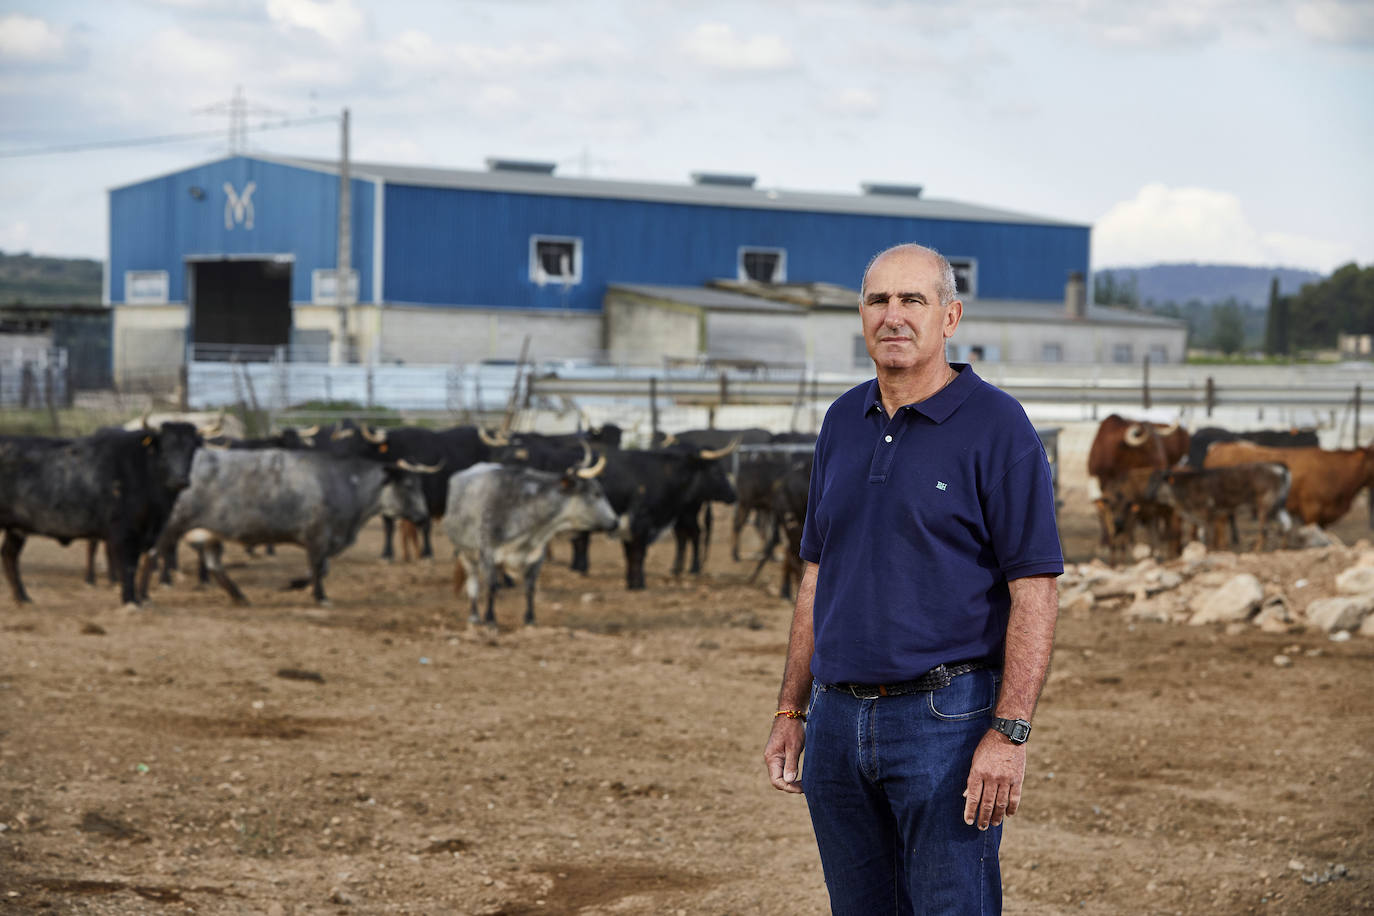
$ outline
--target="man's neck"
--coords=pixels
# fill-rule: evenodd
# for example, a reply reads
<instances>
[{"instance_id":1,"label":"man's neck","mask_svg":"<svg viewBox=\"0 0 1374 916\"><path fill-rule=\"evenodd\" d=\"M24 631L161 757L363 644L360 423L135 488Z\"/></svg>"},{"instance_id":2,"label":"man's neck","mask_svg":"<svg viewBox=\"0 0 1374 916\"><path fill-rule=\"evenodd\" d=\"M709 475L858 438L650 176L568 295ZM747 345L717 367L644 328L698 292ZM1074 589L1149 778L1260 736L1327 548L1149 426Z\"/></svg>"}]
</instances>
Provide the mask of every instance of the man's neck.
<instances>
[{"instance_id":1,"label":"man's neck","mask_svg":"<svg viewBox=\"0 0 1374 916\"><path fill-rule=\"evenodd\" d=\"M957 376L957 372L943 360L926 370L909 369L897 370L884 370L879 367L877 375L879 389L884 409L891 418L901 406L926 400L944 388Z\"/></svg>"}]
</instances>

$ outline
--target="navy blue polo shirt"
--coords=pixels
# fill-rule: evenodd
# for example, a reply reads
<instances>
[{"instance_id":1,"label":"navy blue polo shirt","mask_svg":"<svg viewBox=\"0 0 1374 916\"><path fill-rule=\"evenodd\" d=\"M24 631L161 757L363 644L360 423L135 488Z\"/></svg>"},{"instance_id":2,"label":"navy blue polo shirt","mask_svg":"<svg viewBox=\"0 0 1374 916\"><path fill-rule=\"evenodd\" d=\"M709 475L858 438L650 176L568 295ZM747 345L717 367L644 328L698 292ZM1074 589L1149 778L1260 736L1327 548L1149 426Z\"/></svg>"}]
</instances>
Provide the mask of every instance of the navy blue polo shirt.
<instances>
[{"instance_id":1,"label":"navy blue polo shirt","mask_svg":"<svg viewBox=\"0 0 1374 916\"><path fill-rule=\"evenodd\" d=\"M818 682L889 683L916 678L937 664L984 658L1001 660L1010 605L1008 579L1063 572L1050 469L1039 437L1017 400L979 378L967 364L954 364L959 376L927 400L901 407L891 419L885 415L876 379L849 390L830 406L817 441L800 554L804 560L820 564L813 618L815 643L810 672Z\"/></svg>"}]
</instances>

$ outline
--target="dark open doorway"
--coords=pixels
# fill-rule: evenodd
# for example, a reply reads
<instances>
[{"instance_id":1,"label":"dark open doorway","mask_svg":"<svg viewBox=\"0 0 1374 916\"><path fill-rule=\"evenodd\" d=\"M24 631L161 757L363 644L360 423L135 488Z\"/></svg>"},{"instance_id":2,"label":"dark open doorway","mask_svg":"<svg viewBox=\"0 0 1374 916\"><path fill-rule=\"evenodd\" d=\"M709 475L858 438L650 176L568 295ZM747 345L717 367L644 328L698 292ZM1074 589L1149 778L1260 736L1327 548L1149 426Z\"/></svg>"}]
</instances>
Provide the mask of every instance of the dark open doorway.
<instances>
[{"instance_id":1,"label":"dark open doorway","mask_svg":"<svg viewBox=\"0 0 1374 916\"><path fill-rule=\"evenodd\" d=\"M289 345L292 321L290 296L292 265L289 260L197 260L190 263L193 342L199 348L210 347L231 350L235 347L245 347L239 355L242 359L270 358L266 347Z\"/></svg>"}]
</instances>

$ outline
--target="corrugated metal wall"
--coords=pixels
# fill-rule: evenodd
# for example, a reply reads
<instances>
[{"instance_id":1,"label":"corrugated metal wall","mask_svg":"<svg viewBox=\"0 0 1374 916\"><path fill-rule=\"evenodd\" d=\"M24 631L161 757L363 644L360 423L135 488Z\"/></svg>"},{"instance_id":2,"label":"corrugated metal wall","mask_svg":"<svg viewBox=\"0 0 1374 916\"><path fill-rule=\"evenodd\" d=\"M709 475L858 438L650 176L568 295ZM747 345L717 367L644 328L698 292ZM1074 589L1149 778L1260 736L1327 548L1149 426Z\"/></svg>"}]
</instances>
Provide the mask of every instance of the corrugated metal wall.
<instances>
[{"instance_id":1,"label":"corrugated metal wall","mask_svg":"<svg viewBox=\"0 0 1374 916\"><path fill-rule=\"evenodd\" d=\"M110 301L125 302L125 272L131 270L167 270L169 302L184 302L187 294L186 257L294 254L291 298L295 302L311 301L311 274L314 269L334 269L337 256L338 177L332 175L243 157L234 157L110 191ZM352 180L352 265L359 274L359 302L372 302L374 184L370 180ZM247 197L252 206L235 207L226 183L240 203ZM245 195L250 181L255 187Z\"/></svg>"},{"instance_id":2,"label":"corrugated metal wall","mask_svg":"<svg viewBox=\"0 0 1374 916\"><path fill-rule=\"evenodd\" d=\"M716 207L387 185L385 209L385 300L417 304L600 309L608 282L700 285L714 278L735 277L739 246L785 248L788 282L826 281L856 288L863 265L874 252L900 241L922 241L953 257L977 258L979 298L1062 301L1068 271L1088 272L1089 227L1026 225ZM557 282L540 287L529 279L529 248L531 235L572 236L583 239L582 281L565 291Z\"/></svg>"}]
</instances>

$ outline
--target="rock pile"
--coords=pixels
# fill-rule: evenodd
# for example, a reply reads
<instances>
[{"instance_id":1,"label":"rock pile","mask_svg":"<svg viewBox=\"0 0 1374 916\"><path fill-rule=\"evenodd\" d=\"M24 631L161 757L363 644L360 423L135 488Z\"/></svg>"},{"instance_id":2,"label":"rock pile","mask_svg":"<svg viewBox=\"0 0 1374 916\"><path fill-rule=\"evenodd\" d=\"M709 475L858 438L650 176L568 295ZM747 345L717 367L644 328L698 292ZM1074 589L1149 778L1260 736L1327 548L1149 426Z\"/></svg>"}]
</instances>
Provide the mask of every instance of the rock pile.
<instances>
[{"instance_id":1,"label":"rock pile","mask_svg":"<svg viewBox=\"0 0 1374 916\"><path fill-rule=\"evenodd\" d=\"M1260 554L1210 553L1202 543L1189 543L1179 558L1161 563L1148 556L1126 568L1114 568L1099 561L1069 566L1060 581L1061 612L1075 615L1114 609L1129 619L1241 628L1256 626L1273 633L1312 629L1330 634L1333 638L1374 637L1374 546L1363 540L1349 548L1338 544Z\"/></svg>"}]
</instances>

